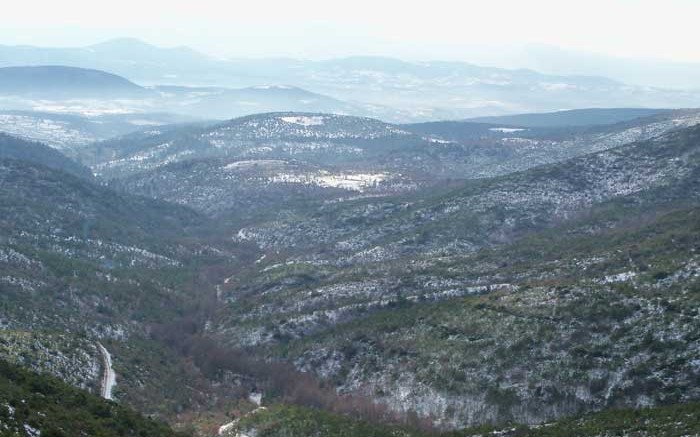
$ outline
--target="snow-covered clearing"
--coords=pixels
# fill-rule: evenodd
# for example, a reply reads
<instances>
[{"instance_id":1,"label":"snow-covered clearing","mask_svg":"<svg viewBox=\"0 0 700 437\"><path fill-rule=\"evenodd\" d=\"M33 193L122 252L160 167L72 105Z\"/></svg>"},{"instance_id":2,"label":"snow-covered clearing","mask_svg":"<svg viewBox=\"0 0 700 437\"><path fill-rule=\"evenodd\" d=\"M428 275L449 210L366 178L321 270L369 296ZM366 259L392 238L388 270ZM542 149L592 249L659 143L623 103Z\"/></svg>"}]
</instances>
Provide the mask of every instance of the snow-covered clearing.
<instances>
[{"instance_id":1,"label":"snow-covered clearing","mask_svg":"<svg viewBox=\"0 0 700 437\"><path fill-rule=\"evenodd\" d=\"M325 117L321 116L287 116L283 117L280 117L281 120L288 123L301 125L304 126L316 126L323 125Z\"/></svg>"}]
</instances>

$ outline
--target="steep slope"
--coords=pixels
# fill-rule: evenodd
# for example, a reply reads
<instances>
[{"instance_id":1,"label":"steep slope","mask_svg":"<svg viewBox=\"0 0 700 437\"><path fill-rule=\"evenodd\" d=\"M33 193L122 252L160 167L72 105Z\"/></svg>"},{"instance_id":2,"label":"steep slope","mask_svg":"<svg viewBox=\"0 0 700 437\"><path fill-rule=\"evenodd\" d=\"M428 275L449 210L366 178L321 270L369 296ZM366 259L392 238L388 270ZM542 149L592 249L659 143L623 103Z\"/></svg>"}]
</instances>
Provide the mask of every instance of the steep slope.
<instances>
[{"instance_id":1,"label":"steep slope","mask_svg":"<svg viewBox=\"0 0 700 437\"><path fill-rule=\"evenodd\" d=\"M243 229L239 234L241 238L257 242L261 247L273 249L309 247L311 239L332 249L332 254L341 258L372 249L392 256L419 251L459 252L508 241L524 231L541 228L565 219L596 204L612 199L627 196L637 202L657 202L676 199L694 200L698 194L695 185L698 169L699 127L672 132L652 140L621 146L570 160L496 178L470 181L457 190L429 191L426 195L383 199L369 199L355 202L328 204L298 221L294 218L276 220L269 226L262 224Z\"/></svg>"},{"instance_id":2,"label":"steep slope","mask_svg":"<svg viewBox=\"0 0 700 437\"><path fill-rule=\"evenodd\" d=\"M234 252L225 241L209 245L209 232L221 235L208 220L189 209L143 198L116 193L100 185L65 173L22 161L3 159L0 163L0 334L0 356L13 362L56 375L76 386L99 392L105 360L97 344L104 346L112 357L117 384L112 394L119 401L173 421L182 410L216 403L220 392L230 392L232 383L219 381L216 385L162 343L151 338L151 332L159 326L188 316L196 321L216 293L203 266L213 269L220 264L232 268L244 251ZM175 382L183 380L190 382L186 387Z\"/></svg>"},{"instance_id":3,"label":"steep slope","mask_svg":"<svg viewBox=\"0 0 700 437\"><path fill-rule=\"evenodd\" d=\"M45 166L56 170L60 170L73 175L88 179L92 177L90 170L76 162L71 160L59 152L50 148L43 144L25 141L20 139L0 132L0 160L11 159L25 161Z\"/></svg>"},{"instance_id":4,"label":"steep slope","mask_svg":"<svg viewBox=\"0 0 700 437\"><path fill-rule=\"evenodd\" d=\"M570 259L556 260L566 265L593 264L589 278L570 280L576 274L571 270L564 276L546 272L534 274L522 270L521 277L493 272L490 278L459 279L460 263L478 261L470 258L431 264L425 260L416 273L399 274L400 265L387 282L375 284L376 303L357 303L357 295L372 288L356 282L316 288L310 293L345 303L343 307L326 310L313 302L305 303L314 311L281 315L285 322L277 338L302 334L302 339L281 345L282 355L305 370L318 372L333 381L340 389L372 393L398 411L415 411L449 427L509 421L534 424L583 411L625 406L637 407L698 399L696 365L699 348L697 341L698 280L697 257L678 252L654 259L640 257L641 252L670 244L671 238L642 245L642 251L630 250L632 258L652 261L649 272L642 272L628 265L615 269L611 252L603 262L585 257L582 251ZM392 282L401 284L390 290ZM667 274L674 279L662 281Z\"/></svg>"},{"instance_id":5,"label":"steep slope","mask_svg":"<svg viewBox=\"0 0 700 437\"><path fill-rule=\"evenodd\" d=\"M164 275L182 268L183 260L202 247L184 245L190 228L200 226L203 220L190 210L147 200L119 195L90 182L65 173L22 161L4 160L0 162L0 198L2 207L0 253L1 318L5 328L28 330L55 330L68 329L73 332L89 332L96 336L121 337L144 330L144 324L167 316L170 311L177 312L184 298L182 290L176 291Z\"/></svg>"},{"instance_id":6,"label":"steep slope","mask_svg":"<svg viewBox=\"0 0 700 437\"><path fill-rule=\"evenodd\" d=\"M113 437L130 436L176 437L181 435L173 431L164 424L145 418L129 408L99 399L95 396L74 388L53 377L29 372L0 360L0 436L70 436L83 435Z\"/></svg>"},{"instance_id":7,"label":"steep slope","mask_svg":"<svg viewBox=\"0 0 700 437\"><path fill-rule=\"evenodd\" d=\"M126 407L103 400L74 388L50 376L33 373L0 361L0 416L2 420L0 435L44 435L143 436L182 436L161 423L144 417ZM632 433L641 436L692 435L698 431L697 403L637 411L629 410L617 410L606 413L564 420L541 427L530 428L519 426L514 429L483 428L443 434L447 437L481 435L485 432L495 432L507 436L595 436L607 433ZM232 430L264 436L358 436L416 436L434 435L412 429L374 425L310 409L279 405L266 409L262 409L241 419Z\"/></svg>"},{"instance_id":8,"label":"steep slope","mask_svg":"<svg viewBox=\"0 0 700 437\"><path fill-rule=\"evenodd\" d=\"M143 198L119 194L99 185L53 169L22 160L3 160L0 173L3 183L0 193L3 197L3 227L13 234L19 234L23 231L56 235L120 239L122 243L140 243L158 245L166 244L167 237L202 223L203 218L189 209Z\"/></svg>"},{"instance_id":9,"label":"steep slope","mask_svg":"<svg viewBox=\"0 0 700 437\"><path fill-rule=\"evenodd\" d=\"M492 177L555 162L637 141L650 139L670 131L700 124L700 112L696 110L663 111L658 115L634 119L629 121L600 125L556 126L536 127L523 127L506 124L490 124L466 122L433 122L401 126L405 129L422 136L437 144L434 149L444 148L443 161L454 176L460 168L462 174L470 178L479 177Z\"/></svg>"},{"instance_id":10,"label":"steep slope","mask_svg":"<svg viewBox=\"0 0 700 437\"><path fill-rule=\"evenodd\" d=\"M247 228L238 233L238 239L254 241L267 250L268 257L224 285L222 297L230 305L221 311L217 330L222 341L263 347L266 352L326 378L340 390L372 395L399 411L413 411L451 427L490 422L510 421L533 424L566 415L615 406L642 406L698 399L696 360L700 359L697 326L699 272L697 254L700 154L700 130L696 126L657 138L500 178L466 183L462 188L419 198L363 200L325 206L305 216L279 218L268 226Z\"/></svg>"},{"instance_id":11,"label":"steep slope","mask_svg":"<svg viewBox=\"0 0 700 437\"><path fill-rule=\"evenodd\" d=\"M0 68L0 94L9 95L30 96L40 98L75 98L98 97L104 98L111 97L142 97L150 94L147 90L119 76L102 71L62 66L30 66L28 67L10 67Z\"/></svg>"}]
</instances>

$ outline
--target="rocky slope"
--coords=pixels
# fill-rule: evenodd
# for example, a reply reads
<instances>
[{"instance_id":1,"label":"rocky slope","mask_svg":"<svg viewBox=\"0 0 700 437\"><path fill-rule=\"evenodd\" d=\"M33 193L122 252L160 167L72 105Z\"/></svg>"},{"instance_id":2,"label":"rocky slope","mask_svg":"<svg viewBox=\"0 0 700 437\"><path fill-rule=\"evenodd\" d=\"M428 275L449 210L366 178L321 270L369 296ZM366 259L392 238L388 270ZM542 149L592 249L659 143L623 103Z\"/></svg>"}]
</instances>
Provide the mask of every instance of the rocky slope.
<instances>
[{"instance_id":1,"label":"rocky slope","mask_svg":"<svg viewBox=\"0 0 700 437\"><path fill-rule=\"evenodd\" d=\"M564 415L616 406L641 406L697 399L699 347L696 326L698 303L697 231L700 129L690 128L650 140L503 177L474 182L436 196L359 201L330 205L303 217L284 217L265 227L245 228L235 238L256 242L269 253L246 275L238 275L226 284L221 298L230 305L221 311L217 334L222 341L263 347L269 353L334 382L340 391L363 392L403 412L415 411L449 427L491 422L537 423Z\"/></svg>"}]
</instances>

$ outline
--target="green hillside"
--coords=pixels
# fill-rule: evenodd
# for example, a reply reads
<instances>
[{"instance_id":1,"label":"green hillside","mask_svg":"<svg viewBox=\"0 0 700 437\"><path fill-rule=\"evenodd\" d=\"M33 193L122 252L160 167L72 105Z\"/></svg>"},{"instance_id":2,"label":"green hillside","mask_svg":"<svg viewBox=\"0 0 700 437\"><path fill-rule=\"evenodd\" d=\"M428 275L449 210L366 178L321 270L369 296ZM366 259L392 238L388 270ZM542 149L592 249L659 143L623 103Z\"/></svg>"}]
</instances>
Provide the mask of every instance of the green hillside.
<instances>
[{"instance_id":1,"label":"green hillside","mask_svg":"<svg viewBox=\"0 0 700 437\"><path fill-rule=\"evenodd\" d=\"M163 424L144 417L129 408L96 397L49 376L30 372L0 360L0 436L5 437L72 437L79 436L102 437L175 437L179 435Z\"/></svg>"},{"instance_id":2,"label":"green hillside","mask_svg":"<svg viewBox=\"0 0 700 437\"><path fill-rule=\"evenodd\" d=\"M592 437L615 436L656 437L700 436L700 404L694 403L636 410L628 409L621 410L616 409L590 415L568 418L538 426L529 427L525 426L482 427L447 433L419 431L401 427L378 426L315 410L282 405L275 405L242 418L233 429L232 433L242 431L250 436L254 431L258 437L471 437L495 435L506 437Z\"/></svg>"}]
</instances>

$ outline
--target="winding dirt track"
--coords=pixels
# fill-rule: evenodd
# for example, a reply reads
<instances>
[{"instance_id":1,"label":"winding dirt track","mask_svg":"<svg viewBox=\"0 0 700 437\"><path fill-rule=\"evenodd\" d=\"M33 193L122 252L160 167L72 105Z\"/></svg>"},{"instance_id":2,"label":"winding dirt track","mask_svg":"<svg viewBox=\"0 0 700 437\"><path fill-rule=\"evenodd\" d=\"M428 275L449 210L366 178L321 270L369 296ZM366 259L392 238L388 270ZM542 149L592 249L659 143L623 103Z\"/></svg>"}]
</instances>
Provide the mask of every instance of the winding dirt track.
<instances>
[{"instance_id":1,"label":"winding dirt track","mask_svg":"<svg viewBox=\"0 0 700 437\"><path fill-rule=\"evenodd\" d=\"M98 342L97 346L102 356L103 366L103 371L100 392L100 396L105 399L113 400L113 389L116 384L116 374L113 369L111 356L104 346Z\"/></svg>"}]
</instances>

